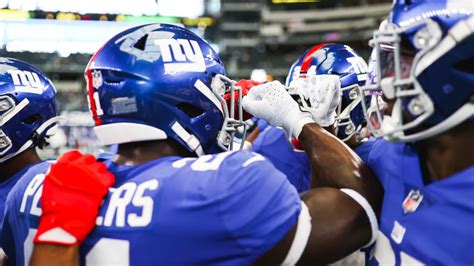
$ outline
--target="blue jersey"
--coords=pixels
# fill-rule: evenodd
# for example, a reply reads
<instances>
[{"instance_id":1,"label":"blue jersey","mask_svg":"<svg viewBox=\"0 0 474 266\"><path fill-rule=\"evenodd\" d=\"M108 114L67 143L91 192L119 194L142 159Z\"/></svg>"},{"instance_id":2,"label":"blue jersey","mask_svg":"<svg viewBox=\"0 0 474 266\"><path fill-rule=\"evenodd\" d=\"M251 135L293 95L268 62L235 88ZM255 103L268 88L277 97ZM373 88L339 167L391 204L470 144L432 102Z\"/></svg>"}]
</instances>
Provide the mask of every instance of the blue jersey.
<instances>
[{"instance_id":1,"label":"blue jersey","mask_svg":"<svg viewBox=\"0 0 474 266\"><path fill-rule=\"evenodd\" d=\"M261 156L255 153L241 151L202 156L197 158L166 157L137 166L116 165L110 161L105 161L109 169L116 177L116 182L101 206L97 220L97 226L86 239L80 250L81 264L86 265L249 265L276 245L294 225L300 212L301 202L296 189L287 181L286 177ZM44 176L33 173L24 175L9 195L7 202L8 209L4 227L11 237L4 245L5 252L14 265L24 265L25 259L23 254L31 252L31 241L39 221L38 190Z\"/></svg>"},{"instance_id":2,"label":"blue jersey","mask_svg":"<svg viewBox=\"0 0 474 266\"><path fill-rule=\"evenodd\" d=\"M371 150L377 139L372 137L370 138L365 140L358 145L354 150L359 157L366 163L367 163L368 157Z\"/></svg>"},{"instance_id":3,"label":"blue jersey","mask_svg":"<svg viewBox=\"0 0 474 266\"><path fill-rule=\"evenodd\" d=\"M299 193L310 189L311 169L310 163L304 151L297 150L292 147L284 130L276 127L269 126L262 131L252 145L252 150L261 154L270 160L273 165L279 170L286 175L291 184L293 184L297 189Z\"/></svg>"},{"instance_id":4,"label":"blue jersey","mask_svg":"<svg viewBox=\"0 0 474 266\"><path fill-rule=\"evenodd\" d=\"M382 139L376 139L368 157L368 164L383 185L385 192L379 228L380 231L376 242L369 255L369 264L374 265L382 264L387 265L474 265L474 167L465 170L443 180L424 185L418 154L411 145L390 143Z\"/></svg>"},{"instance_id":5,"label":"blue jersey","mask_svg":"<svg viewBox=\"0 0 474 266\"><path fill-rule=\"evenodd\" d=\"M13 176L2 182L0 182L0 235L3 221L5 205L6 200L9 193L17 182L25 173L33 171L38 171L38 169L42 169L40 170L43 171L49 167L49 163L41 162L40 163L32 164L26 167L19 172L17 173ZM1 244L0 242L0 246L1 248Z\"/></svg>"},{"instance_id":6,"label":"blue jersey","mask_svg":"<svg viewBox=\"0 0 474 266\"><path fill-rule=\"evenodd\" d=\"M12 225L12 221L14 227L15 220L11 221L7 221L7 216L18 214L18 209L13 209L9 208L8 200L13 192L17 186L22 186L18 183L24 182L23 177L26 176L34 176L40 173L45 173L48 169L51 164L51 161L45 161L39 163L30 165L23 169L10 179L13 184L11 184L10 193L6 193L9 195L1 195L7 197L6 201L2 200L2 205L3 203L6 205L2 206L2 215L5 214L2 225L0 239L0 247L4 249L8 248L13 241L12 231L8 229L4 231L4 228L8 228ZM10 263L10 265L18 265L14 263Z\"/></svg>"},{"instance_id":7,"label":"blue jersey","mask_svg":"<svg viewBox=\"0 0 474 266\"><path fill-rule=\"evenodd\" d=\"M305 151L295 149L289 142L286 134L283 129L275 127L269 126L262 131L252 145L252 150L261 154L270 160L276 168L286 175L291 184L295 186L300 193L310 189L311 171L311 165ZM363 161L367 161L368 154L376 138L371 138L363 142L354 151L360 156Z\"/></svg>"}]
</instances>

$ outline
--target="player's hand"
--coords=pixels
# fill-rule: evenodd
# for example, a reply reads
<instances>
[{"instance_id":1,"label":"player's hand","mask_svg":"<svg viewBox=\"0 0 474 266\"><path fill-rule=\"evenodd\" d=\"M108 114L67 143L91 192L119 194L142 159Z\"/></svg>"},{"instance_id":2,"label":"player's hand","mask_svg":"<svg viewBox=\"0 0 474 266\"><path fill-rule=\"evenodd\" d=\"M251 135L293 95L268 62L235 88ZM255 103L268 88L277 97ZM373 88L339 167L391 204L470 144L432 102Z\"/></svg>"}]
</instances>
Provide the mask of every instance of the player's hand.
<instances>
[{"instance_id":1,"label":"player's hand","mask_svg":"<svg viewBox=\"0 0 474 266\"><path fill-rule=\"evenodd\" d=\"M246 96L249 90L253 87L261 84L261 83L251 80L240 79L234 86L236 87L240 87L242 91L242 97ZM234 92L234 98L236 102L234 109L235 114L238 114L238 104L239 96L238 92ZM224 96L224 98L227 103L228 108L230 108L231 94L227 92ZM244 121L249 119L252 117L251 114L247 113L248 112L243 112L243 119Z\"/></svg>"},{"instance_id":2,"label":"player's hand","mask_svg":"<svg viewBox=\"0 0 474 266\"><path fill-rule=\"evenodd\" d=\"M269 122L270 124L283 127L290 136L298 137L303 127L307 123L314 122L309 112L302 111L296 101L294 101L285 88L278 80L271 82L256 86L251 89L243 100L243 108L248 112L256 116Z\"/></svg>"},{"instance_id":3,"label":"player's hand","mask_svg":"<svg viewBox=\"0 0 474 266\"><path fill-rule=\"evenodd\" d=\"M294 79L290 84L290 86L301 98L304 109L310 111L316 123L323 127L331 126L335 122L336 114L336 109L339 104L341 99L340 80L337 75L315 75L304 78Z\"/></svg>"},{"instance_id":4,"label":"player's hand","mask_svg":"<svg viewBox=\"0 0 474 266\"><path fill-rule=\"evenodd\" d=\"M50 171L46 176L43 185L43 189L41 201L42 214L37 233L34 239L34 243L44 243L64 245L69 245L80 244L95 226L95 221L102 201L108 190L113 184L115 180L114 176L109 172L104 164L99 162L91 155L83 155L77 151L70 151L61 156L56 163L52 165Z\"/></svg>"},{"instance_id":5,"label":"player's hand","mask_svg":"<svg viewBox=\"0 0 474 266\"><path fill-rule=\"evenodd\" d=\"M255 86L263 84L261 82L257 82L257 81L241 79L234 85L241 87L245 93L244 97L250 89Z\"/></svg>"}]
</instances>

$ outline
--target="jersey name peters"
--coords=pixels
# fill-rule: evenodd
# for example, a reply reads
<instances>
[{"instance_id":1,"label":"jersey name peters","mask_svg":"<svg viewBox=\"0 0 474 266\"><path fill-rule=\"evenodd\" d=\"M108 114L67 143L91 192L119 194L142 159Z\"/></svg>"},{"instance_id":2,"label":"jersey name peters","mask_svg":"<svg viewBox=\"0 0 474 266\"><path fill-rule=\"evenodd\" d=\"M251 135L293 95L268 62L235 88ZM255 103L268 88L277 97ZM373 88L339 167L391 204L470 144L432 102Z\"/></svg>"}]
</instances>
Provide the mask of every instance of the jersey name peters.
<instances>
[{"instance_id":1,"label":"jersey name peters","mask_svg":"<svg viewBox=\"0 0 474 266\"><path fill-rule=\"evenodd\" d=\"M127 182L116 188L111 188L106 200L103 204L100 212L104 215L99 215L96 220L97 226L114 227L144 227L150 224L153 216L154 202L153 197L149 192L156 192L159 185L159 181L155 179L150 179L138 184L134 182ZM45 174L38 174L30 181L22 196L22 201L20 207L20 212L23 213L27 212L34 216L41 216L42 211L39 204L43 186L43 182L45 178Z\"/></svg>"}]
</instances>

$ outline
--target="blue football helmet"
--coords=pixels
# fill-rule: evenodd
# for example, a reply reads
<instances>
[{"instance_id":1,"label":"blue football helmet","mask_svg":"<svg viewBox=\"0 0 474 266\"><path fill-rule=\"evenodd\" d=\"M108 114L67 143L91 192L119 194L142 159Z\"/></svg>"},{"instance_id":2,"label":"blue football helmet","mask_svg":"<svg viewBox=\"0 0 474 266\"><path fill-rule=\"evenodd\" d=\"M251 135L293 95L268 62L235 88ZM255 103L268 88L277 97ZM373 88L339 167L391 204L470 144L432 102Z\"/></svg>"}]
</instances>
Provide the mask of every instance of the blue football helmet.
<instances>
[{"instance_id":1,"label":"blue football helmet","mask_svg":"<svg viewBox=\"0 0 474 266\"><path fill-rule=\"evenodd\" d=\"M51 81L47 78L36 68L22 61L11 58L0 58L0 163L10 159L31 147L42 146L47 143L47 138L54 133L59 117L57 116L55 98L56 90Z\"/></svg>"},{"instance_id":2,"label":"blue football helmet","mask_svg":"<svg viewBox=\"0 0 474 266\"><path fill-rule=\"evenodd\" d=\"M111 39L93 55L86 69L85 76L87 81L89 106L96 124L94 129L97 136L105 145L172 138L191 151L199 155L220 152L231 147L233 136L237 126L245 126L242 120L242 109L240 105L241 91L233 86L235 82L227 78L223 63L211 46L189 30L178 26L167 24L148 24L123 31ZM232 98L229 108L223 97L225 93L230 93ZM234 104L239 104L239 108L234 109Z\"/></svg>"},{"instance_id":3,"label":"blue football helmet","mask_svg":"<svg viewBox=\"0 0 474 266\"><path fill-rule=\"evenodd\" d=\"M378 91L382 91L385 98L393 104L391 115L384 116L381 105L376 108L364 107L368 113L368 125L375 136L383 136L392 141L412 142L436 135L474 117L474 6L471 1L455 0L418 0L414 1L396 0L388 20L382 23L369 44L374 47L375 63L373 78L362 88L364 96L371 95ZM374 116L372 110L378 110L378 114ZM381 101L372 101L377 105Z\"/></svg>"},{"instance_id":4,"label":"blue football helmet","mask_svg":"<svg viewBox=\"0 0 474 266\"><path fill-rule=\"evenodd\" d=\"M359 86L365 85L367 76L367 64L353 49L346 45L338 44L319 44L307 50L292 66L286 80L286 86L290 87L293 80L311 75L333 74L340 76L342 100L337 109L337 116L335 122L335 128L337 137L343 141L347 141L355 134L362 139L365 135L362 130L365 119L362 107L360 103L362 98L360 94Z\"/></svg>"}]
</instances>

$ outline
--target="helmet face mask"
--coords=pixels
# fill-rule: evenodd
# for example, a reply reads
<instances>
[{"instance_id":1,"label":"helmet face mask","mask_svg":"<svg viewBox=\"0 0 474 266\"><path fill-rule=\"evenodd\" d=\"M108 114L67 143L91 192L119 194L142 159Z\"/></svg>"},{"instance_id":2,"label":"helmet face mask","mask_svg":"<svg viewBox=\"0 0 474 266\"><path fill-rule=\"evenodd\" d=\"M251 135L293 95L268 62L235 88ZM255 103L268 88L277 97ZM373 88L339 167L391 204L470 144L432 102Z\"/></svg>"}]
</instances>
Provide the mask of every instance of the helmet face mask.
<instances>
[{"instance_id":1,"label":"helmet face mask","mask_svg":"<svg viewBox=\"0 0 474 266\"><path fill-rule=\"evenodd\" d=\"M362 95L367 98L373 97L378 98L381 91L392 107L390 115L384 114L384 104L380 105L380 100L372 101L373 105L369 106L363 100L363 106L369 128L376 137L384 137L392 141L412 142L435 135L450 128L469 117L469 112L452 116L443 120L438 118L435 106L440 104L440 99L434 99L434 92L438 86L450 86L449 74L445 73L433 74L434 69L440 65L437 60L442 60L463 40L457 40L448 34L444 33L439 24L439 20L432 18L426 18L416 21L400 22L401 26L383 22L380 29L374 33L374 37L369 43L373 48L373 59L369 67L369 76L366 86L362 86ZM461 20L447 31L451 32L459 25L474 20L472 18L467 20ZM438 121L432 121L433 117L437 117ZM446 64L446 69L451 66ZM437 79L441 80L436 84Z\"/></svg>"},{"instance_id":2,"label":"helmet face mask","mask_svg":"<svg viewBox=\"0 0 474 266\"><path fill-rule=\"evenodd\" d=\"M9 137L1 130L0 131L0 156L2 156L6 154L12 147L12 143Z\"/></svg>"},{"instance_id":3,"label":"helmet face mask","mask_svg":"<svg viewBox=\"0 0 474 266\"><path fill-rule=\"evenodd\" d=\"M243 109L241 104L243 95L242 88L235 86L236 82L220 74L213 77L211 84L212 91L222 105L223 109L224 121L217 137L217 144L224 150L234 150L234 137L235 133L239 127L243 127L243 135L242 139L246 140L247 124L244 122ZM224 98L224 95L230 95L229 105ZM243 149L244 142L242 140L239 149ZM237 113L234 111L236 110L235 105L237 105Z\"/></svg>"},{"instance_id":4,"label":"helmet face mask","mask_svg":"<svg viewBox=\"0 0 474 266\"><path fill-rule=\"evenodd\" d=\"M387 99L395 101L390 117L384 114L384 105L380 105L380 100L375 100L376 105L368 112L369 107L363 104L365 112L369 114L368 125L372 133L377 137L383 136L390 140L405 140L404 132L417 127L430 116L433 114L434 110L433 104L421 87L417 81L415 72L419 59L440 42L441 31L435 22L429 19L427 19L406 27L400 28L392 24L387 23L385 29L374 32L374 38L368 43L374 48L375 58L375 64L372 68L375 78L368 79L369 85L362 88L363 92L362 95L368 95L372 96L374 91L381 91ZM432 30L431 36L438 36L426 41L426 45L412 58L403 50L402 43L402 33L416 30L424 32ZM405 102L409 102L412 112L409 114L413 117L413 121L403 121L403 105Z\"/></svg>"},{"instance_id":5,"label":"helmet face mask","mask_svg":"<svg viewBox=\"0 0 474 266\"><path fill-rule=\"evenodd\" d=\"M0 119L2 121L8 119L8 116L12 114L15 110L17 106L15 102L10 96L6 95L2 95L1 97L0 95L0 110L1 114ZM13 146L13 144L10 138L0 129L0 156L2 156L6 154Z\"/></svg>"},{"instance_id":6,"label":"helmet face mask","mask_svg":"<svg viewBox=\"0 0 474 266\"><path fill-rule=\"evenodd\" d=\"M335 134L342 137L341 140L345 142L352 138L355 134L360 139L365 136L359 136L363 127L363 120L360 124L356 125L353 121L359 119L352 119L351 116L354 116L354 113L357 112L356 108L360 108L360 104L363 97L361 96L359 86L357 83L352 85L341 88L342 93L347 95L350 101L343 110L343 104L339 104L336 110L335 129Z\"/></svg>"}]
</instances>

